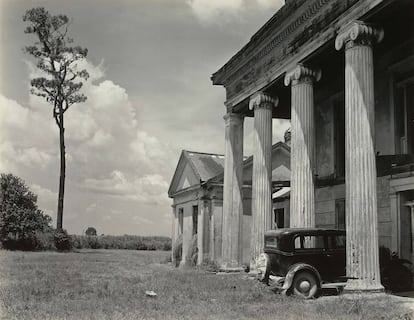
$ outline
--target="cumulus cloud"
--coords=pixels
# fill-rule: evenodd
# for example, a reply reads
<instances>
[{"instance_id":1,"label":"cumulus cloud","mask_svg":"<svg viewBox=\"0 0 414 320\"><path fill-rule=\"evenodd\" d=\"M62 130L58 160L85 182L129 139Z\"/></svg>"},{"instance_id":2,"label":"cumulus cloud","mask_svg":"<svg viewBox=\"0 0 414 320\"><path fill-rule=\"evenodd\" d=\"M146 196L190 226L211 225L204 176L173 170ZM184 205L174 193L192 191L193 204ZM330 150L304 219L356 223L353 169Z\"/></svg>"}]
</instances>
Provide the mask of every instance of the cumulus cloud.
<instances>
[{"instance_id":1,"label":"cumulus cloud","mask_svg":"<svg viewBox=\"0 0 414 320\"><path fill-rule=\"evenodd\" d=\"M165 204L169 201L167 195L168 184L161 175L155 174L149 174L142 177L130 178L128 179L124 173L115 169L108 177L100 179L86 179L84 183L87 189L95 192L115 197L122 198L148 204Z\"/></svg>"},{"instance_id":2,"label":"cumulus cloud","mask_svg":"<svg viewBox=\"0 0 414 320\"><path fill-rule=\"evenodd\" d=\"M227 24L237 19L241 19L243 15L247 12L249 8L255 7L259 9L278 9L284 4L285 0L224 0L187 0L196 17L204 24Z\"/></svg>"},{"instance_id":3,"label":"cumulus cloud","mask_svg":"<svg viewBox=\"0 0 414 320\"><path fill-rule=\"evenodd\" d=\"M30 190L38 196L38 201L41 202L55 202L57 198L57 193L56 193L49 189L41 186L37 184L33 184L30 186Z\"/></svg>"},{"instance_id":4,"label":"cumulus cloud","mask_svg":"<svg viewBox=\"0 0 414 320\"><path fill-rule=\"evenodd\" d=\"M189 3L195 15L199 18L201 22L208 23L214 22L215 23L227 22L231 18L237 17L238 14L242 7L243 0L229 0L225 1L221 0L189 0Z\"/></svg>"},{"instance_id":5,"label":"cumulus cloud","mask_svg":"<svg viewBox=\"0 0 414 320\"><path fill-rule=\"evenodd\" d=\"M110 194L140 203L167 204L167 181L171 172L170 163L172 148L140 128L137 112L138 107L132 104L125 89L112 81L105 78L103 63L97 66L85 60L79 68L87 68L91 75L90 81L86 82L82 90L88 98L85 103L72 106L65 115L65 131L67 159L67 176L81 190L88 190L104 194ZM0 154L1 158L0 167L1 171L12 171L17 174L25 167L35 170L41 168L48 172L57 172L59 157L58 130L51 113L52 106L39 97L31 95L26 107L0 94ZM39 199L48 199L55 198L55 192L42 187L38 184L33 184L34 192L39 193ZM39 72L31 62L26 62L30 77L40 76ZM87 207L86 211L91 211L93 207Z\"/></svg>"}]
</instances>

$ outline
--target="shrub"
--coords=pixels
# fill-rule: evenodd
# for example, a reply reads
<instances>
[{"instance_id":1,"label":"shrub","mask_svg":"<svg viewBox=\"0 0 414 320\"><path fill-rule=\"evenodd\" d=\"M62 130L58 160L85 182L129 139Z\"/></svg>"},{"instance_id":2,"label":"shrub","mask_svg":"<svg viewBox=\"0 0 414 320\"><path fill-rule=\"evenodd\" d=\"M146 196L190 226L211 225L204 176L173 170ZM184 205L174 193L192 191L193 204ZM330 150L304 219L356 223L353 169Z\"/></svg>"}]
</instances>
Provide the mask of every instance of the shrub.
<instances>
[{"instance_id":1,"label":"shrub","mask_svg":"<svg viewBox=\"0 0 414 320\"><path fill-rule=\"evenodd\" d=\"M175 264L175 266L178 267L182 259L182 244L183 240L182 238L182 234L180 234L176 240L175 243L173 253L174 258L176 266Z\"/></svg>"},{"instance_id":2,"label":"shrub","mask_svg":"<svg viewBox=\"0 0 414 320\"><path fill-rule=\"evenodd\" d=\"M64 229L59 229L61 230L55 230L54 233L54 242L55 246L58 251L69 251L73 249L72 239L71 238Z\"/></svg>"},{"instance_id":3,"label":"shrub","mask_svg":"<svg viewBox=\"0 0 414 320\"><path fill-rule=\"evenodd\" d=\"M45 244L46 238L41 239L38 233L47 232L50 230L51 217L50 217L37 208L37 196L30 191L23 180L11 174L1 174L0 181L0 200L0 240L4 248L15 250L37 250L38 247L49 246Z\"/></svg>"},{"instance_id":4,"label":"shrub","mask_svg":"<svg viewBox=\"0 0 414 320\"><path fill-rule=\"evenodd\" d=\"M43 232L36 232L35 234L36 242L36 246L35 250L39 251L52 250L56 250L56 247L54 241L54 232L51 228L49 231Z\"/></svg>"},{"instance_id":5,"label":"shrub","mask_svg":"<svg viewBox=\"0 0 414 320\"><path fill-rule=\"evenodd\" d=\"M95 228L93 227L88 227L86 231L85 230L85 235L90 236L96 236L97 234L97 232Z\"/></svg>"},{"instance_id":6,"label":"shrub","mask_svg":"<svg viewBox=\"0 0 414 320\"><path fill-rule=\"evenodd\" d=\"M162 247L162 250L167 251L173 250L172 249L172 244L170 240L169 242L165 242Z\"/></svg>"},{"instance_id":7,"label":"shrub","mask_svg":"<svg viewBox=\"0 0 414 320\"><path fill-rule=\"evenodd\" d=\"M200 269L205 270L209 272L219 272L220 268L220 267L216 262L209 259L205 259L201 265L200 264Z\"/></svg>"},{"instance_id":8,"label":"shrub","mask_svg":"<svg viewBox=\"0 0 414 320\"><path fill-rule=\"evenodd\" d=\"M195 266L197 265L198 253L198 240L197 234L195 234L192 239L188 250L187 263L190 266Z\"/></svg>"}]
</instances>

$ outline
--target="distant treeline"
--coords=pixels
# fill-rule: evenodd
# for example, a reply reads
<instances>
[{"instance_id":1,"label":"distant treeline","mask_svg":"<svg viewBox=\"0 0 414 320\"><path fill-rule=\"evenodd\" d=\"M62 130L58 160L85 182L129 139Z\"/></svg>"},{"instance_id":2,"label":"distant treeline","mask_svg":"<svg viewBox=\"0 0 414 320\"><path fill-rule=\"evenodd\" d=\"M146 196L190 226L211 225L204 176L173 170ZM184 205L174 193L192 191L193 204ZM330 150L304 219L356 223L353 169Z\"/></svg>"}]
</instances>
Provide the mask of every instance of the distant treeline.
<instances>
[{"instance_id":1,"label":"distant treeline","mask_svg":"<svg viewBox=\"0 0 414 320\"><path fill-rule=\"evenodd\" d=\"M171 242L171 238L158 236L141 236L127 235L119 236L105 235L97 236L75 235L71 235L73 247L79 249L117 249L140 250L164 250L166 251L171 250L172 246Z\"/></svg>"}]
</instances>

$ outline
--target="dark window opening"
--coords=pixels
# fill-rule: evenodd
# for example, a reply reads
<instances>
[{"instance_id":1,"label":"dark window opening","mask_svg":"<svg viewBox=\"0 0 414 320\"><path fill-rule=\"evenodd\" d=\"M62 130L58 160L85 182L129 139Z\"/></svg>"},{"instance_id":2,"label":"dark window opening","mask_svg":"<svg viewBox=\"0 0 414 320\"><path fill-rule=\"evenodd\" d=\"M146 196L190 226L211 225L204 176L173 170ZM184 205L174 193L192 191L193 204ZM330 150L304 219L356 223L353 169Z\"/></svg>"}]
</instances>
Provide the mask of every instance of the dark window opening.
<instances>
[{"instance_id":1,"label":"dark window opening","mask_svg":"<svg viewBox=\"0 0 414 320\"><path fill-rule=\"evenodd\" d=\"M284 208L277 208L279 209L274 209L274 229L279 228L283 228L285 227L284 220Z\"/></svg>"},{"instance_id":2,"label":"dark window opening","mask_svg":"<svg viewBox=\"0 0 414 320\"><path fill-rule=\"evenodd\" d=\"M198 226L197 228L198 222L198 206L193 206L193 215L192 213L193 227L192 233L193 235L197 234Z\"/></svg>"},{"instance_id":3,"label":"dark window opening","mask_svg":"<svg viewBox=\"0 0 414 320\"><path fill-rule=\"evenodd\" d=\"M345 230L346 228L345 207L345 199L336 199L335 202L335 215L336 217L335 226L338 230L339 229Z\"/></svg>"},{"instance_id":4,"label":"dark window opening","mask_svg":"<svg viewBox=\"0 0 414 320\"><path fill-rule=\"evenodd\" d=\"M345 110L344 101L342 97L333 102L334 131L334 169L336 178L345 178Z\"/></svg>"},{"instance_id":5,"label":"dark window opening","mask_svg":"<svg viewBox=\"0 0 414 320\"><path fill-rule=\"evenodd\" d=\"M183 208L179 208L178 214L179 228L179 234L182 234L183 232L183 217L184 213L183 212Z\"/></svg>"},{"instance_id":6,"label":"dark window opening","mask_svg":"<svg viewBox=\"0 0 414 320\"><path fill-rule=\"evenodd\" d=\"M414 77L412 76L398 82L394 89L394 96L395 112L394 114L395 120L396 154L414 154Z\"/></svg>"}]
</instances>

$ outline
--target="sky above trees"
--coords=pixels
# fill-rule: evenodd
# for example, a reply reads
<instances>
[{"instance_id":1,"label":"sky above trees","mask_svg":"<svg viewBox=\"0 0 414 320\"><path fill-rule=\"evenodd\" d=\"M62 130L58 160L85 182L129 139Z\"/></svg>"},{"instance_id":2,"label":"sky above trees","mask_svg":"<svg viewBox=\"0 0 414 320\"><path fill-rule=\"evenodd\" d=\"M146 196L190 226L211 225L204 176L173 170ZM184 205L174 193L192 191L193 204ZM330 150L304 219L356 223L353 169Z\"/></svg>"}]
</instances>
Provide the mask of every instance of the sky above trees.
<instances>
[{"instance_id":1,"label":"sky above trees","mask_svg":"<svg viewBox=\"0 0 414 320\"><path fill-rule=\"evenodd\" d=\"M24 179L33 192L38 194L38 206L56 220L59 163L58 132L49 106L40 98L29 94L29 79L38 73L31 58L23 53L22 47L35 40L23 32L25 27L22 17L26 9L42 5L52 14L64 13L73 19L69 32L75 43L88 48L88 57L84 64L91 76L82 90L88 97L86 103L73 106L66 115L67 184L65 200L64 227L71 233L82 233L90 226L94 226L102 234L171 235L171 201L168 197L167 191L182 149L205 152L224 153L224 88L211 85L210 76L229 60L278 9L283 1L275 0L88 0L59 1L55 0L1 0L0 5L1 41L0 70L0 172L14 174ZM245 154L250 155L252 148L252 119L245 119ZM274 142L282 139L289 122L273 120Z\"/></svg>"}]
</instances>

